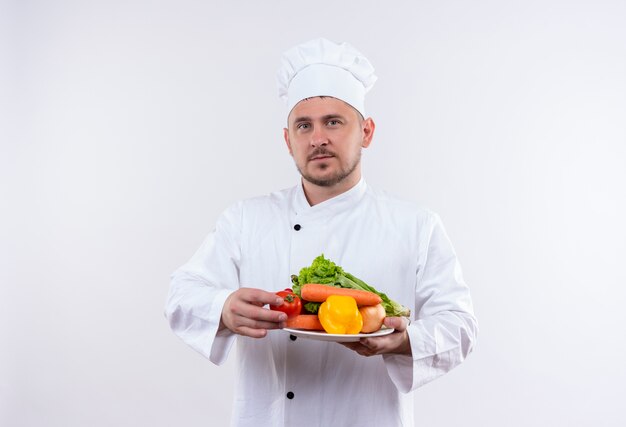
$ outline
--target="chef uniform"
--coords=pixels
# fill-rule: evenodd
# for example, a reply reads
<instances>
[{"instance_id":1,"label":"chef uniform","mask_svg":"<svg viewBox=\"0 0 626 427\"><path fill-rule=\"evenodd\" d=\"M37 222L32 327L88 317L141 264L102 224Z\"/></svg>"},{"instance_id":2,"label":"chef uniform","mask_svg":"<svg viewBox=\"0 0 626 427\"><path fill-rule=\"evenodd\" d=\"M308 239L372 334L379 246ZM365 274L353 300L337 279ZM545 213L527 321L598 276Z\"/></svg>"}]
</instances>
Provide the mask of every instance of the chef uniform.
<instances>
[{"instance_id":1,"label":"chef uniform","mask_svg":"<svg viewBox=\"0 0 626 427\"><path fill-rule=\"evenodd\" d=\"M213 230L190 261L173 274L165 312L172 330L189 345L218 365L223 363L236 341L238 359L236 388L232 424L243 426L414 426L413 397L409 392L454 368L471 352L477 331L469 290L463 280L457 258L438 216L431 212L370 188L362 178L356 186L342 194L313 206L309 205L301 185L265 196L238 202L224 211ZM407 329L412 354L364 357L337 343L297 337L282 330L270 330L265 338L259 339L235 335L227 329L218 330L223 306L227 297L240 287L252 287L274 292L290 286L290 277L321 254L390 297L411 309L412 319ZM324 39L316 39L285 52L279 78L281 93L286 96L289 111L300 100L317 95L334 96L347 102L363 114L363 96L375 80L372 67L362 55L348 44L338 45Z\"/></svg>"}]
</instances>

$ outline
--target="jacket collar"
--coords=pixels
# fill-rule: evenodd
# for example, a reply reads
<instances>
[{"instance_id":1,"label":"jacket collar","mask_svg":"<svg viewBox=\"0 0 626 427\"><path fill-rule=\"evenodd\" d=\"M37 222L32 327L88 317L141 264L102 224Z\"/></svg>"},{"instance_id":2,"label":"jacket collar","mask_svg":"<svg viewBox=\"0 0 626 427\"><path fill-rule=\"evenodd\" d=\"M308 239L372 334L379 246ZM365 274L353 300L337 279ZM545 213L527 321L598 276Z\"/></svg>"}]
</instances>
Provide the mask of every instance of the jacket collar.
<instances>
[{"instance_id":1,"label":"jacket collar","mask_svg":"<svg viewBox=\"0 0 626 427\"><path fill-rule=\"evenodd\" d=\"M367 189L367 184L362 176L360 180L354 187L339 195L318 204L314 206L310 206L305 195L302 183L296 186L293 203L294 210L296 215L318 216L319 215L332 215L341 211L349 209L356 205L360 201Z\"/></svg>"}]
</instances>

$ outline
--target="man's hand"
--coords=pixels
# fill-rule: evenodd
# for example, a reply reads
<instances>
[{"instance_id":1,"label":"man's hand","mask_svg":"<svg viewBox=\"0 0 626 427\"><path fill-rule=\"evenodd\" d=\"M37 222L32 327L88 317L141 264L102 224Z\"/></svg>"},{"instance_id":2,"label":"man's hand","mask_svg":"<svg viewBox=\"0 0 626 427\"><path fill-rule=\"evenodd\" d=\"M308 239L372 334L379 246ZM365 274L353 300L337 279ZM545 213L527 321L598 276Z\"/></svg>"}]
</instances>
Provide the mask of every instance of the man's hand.
<instances>
[{"instance_id":1,"label":"man's hand","mask_svg":"<svg viewBox=\"0 0 626 427\"><path fill-rule=\"evenodd\" d=\"M283 304L282 298L273 293L258 289L248 288L241 288L229 295L225 302L222 312L220 323L220 329L227 328L234 333L255 338L261 338L266 336L268 329L277 329L285 327L285 323L287 319L287 314L279 311L273 311L262 307L266 304L279 305Z\"/></svg>"},{"instance_id":2,"label":"man's hand","mask_svg":"<svg viewBox=\"0 0 626 427\"><path fill-rule=\"evenodd\" d=\"M355 351L362 356L371 356L385 354L399 354L412 355L408 334L406 330L409 323L409 319L402 317L386 317L384 320L384 325L390 328L395 328L394 332L385 336L370 338L363 338L358 342L353 342L341 343L345 346Z\"/></svg>"}]
</instances>

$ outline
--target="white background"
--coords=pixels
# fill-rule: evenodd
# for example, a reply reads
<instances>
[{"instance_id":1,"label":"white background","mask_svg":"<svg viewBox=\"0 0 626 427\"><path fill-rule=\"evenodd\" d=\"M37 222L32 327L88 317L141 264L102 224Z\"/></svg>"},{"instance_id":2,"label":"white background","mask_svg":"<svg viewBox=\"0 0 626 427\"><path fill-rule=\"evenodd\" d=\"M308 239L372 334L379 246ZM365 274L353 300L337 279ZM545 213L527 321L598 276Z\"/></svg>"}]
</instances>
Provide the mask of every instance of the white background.
<instances>
[{"instance_id":1,"label":"white background","mask_svg":"<svg viewBox=\"0 0 626 427\"><path fill-rule=\"evenodd\" d=\"M291 186L298 177L281 137L285 113L276 95L274 76L282 50L317 36L352 43L374 62L379 78L366 103L378 126L373 145L364 154L364 173L370 185L423 204L441 214L470 284L481 329L478 345L465 364L415 393L417 423L421 426L626 426L623 403L626 392L625 288L626 228L626 2L617 1L440 1L314 1L38 1L3 1L0 11L0 426L203 426L228 424L233 393L234 357L218 368L180 342L169 330L162 313L171 272L191 256L224 208L236 200Z\"/></svg>"}]
</instances>

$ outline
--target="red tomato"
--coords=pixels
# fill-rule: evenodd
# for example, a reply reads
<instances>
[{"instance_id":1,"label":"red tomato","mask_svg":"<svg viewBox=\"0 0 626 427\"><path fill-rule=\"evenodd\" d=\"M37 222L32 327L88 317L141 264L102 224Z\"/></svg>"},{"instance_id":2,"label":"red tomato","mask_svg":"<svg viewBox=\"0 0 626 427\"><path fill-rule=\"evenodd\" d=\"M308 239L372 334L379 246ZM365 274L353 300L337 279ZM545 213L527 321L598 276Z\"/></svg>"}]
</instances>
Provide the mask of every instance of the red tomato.
<instances>
[{"instance_id":1,"label":"red tomato","mask_svg":"<svg viewBox=\"0 0 626 427\"><path fill-rule=\"evenodd\" d=\"M302 309L302 305L300 299L291 289L287 288L286 289L275 293L283 299L284 303L279 306L271 305L269 306L271 310L281 311L287 314L288 317L292 317L300 314Z\"/></svg>"}]
</instances>

